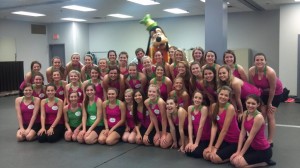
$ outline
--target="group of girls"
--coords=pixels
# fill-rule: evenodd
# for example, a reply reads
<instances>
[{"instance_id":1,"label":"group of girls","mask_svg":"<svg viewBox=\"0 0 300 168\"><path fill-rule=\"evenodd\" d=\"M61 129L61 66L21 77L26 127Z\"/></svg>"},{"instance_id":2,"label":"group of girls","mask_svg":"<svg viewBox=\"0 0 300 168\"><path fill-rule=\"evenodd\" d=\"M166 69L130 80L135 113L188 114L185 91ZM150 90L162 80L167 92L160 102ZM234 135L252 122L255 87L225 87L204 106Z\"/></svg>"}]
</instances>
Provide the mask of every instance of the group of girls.
<instances>
[{"instance_id":1,"label":"group of girls","mask_svg":"<svg viewBox=\"0 0 300 168\"><path fill-rule=\"evenodd\" d=\"M80 55L73 54L69 63L63 68L58 57L52 59L53 66L47 69L47 80L50 84L43 86L43 76L39 71L42 65L34 60L31 66L32 71L26 74L25 79L20 87L24 96L16 98L16 108L19 124L17 135L18 141L37 139L41 142L55 142L64 136L66 141L76 141L80 143L93 144L97 143L111 145L117 144L120 140L130 143L158 146L162 148L177 148L188 156L209 160L214 163L223 163L229 161L236 167L255 166L261 166L275 164L271 161L275 122L274 112L279 105L283 86L272 68L266 65L266 58L263 53L259 53L254 56L254 66L249 69L248 78L242 66L236 64L236 58L234 52L230 50L226 51L223 57L224 65L220 66L216 62L217 56L215 52L210 50L205 53L202 48L194 48L193 53L194 60L191 64L187 62L183 51L175 47L169 47L170 62L163 62L161 51L156 52L154 57L156 64L152 64L150 57L144 55L144 51L140 47L136 51L136 62L128 63L128 56L127 52L120 52L118 61L116 52L112 50L108 52L107 59L100 59L97 66L93 64L93 57L89 55L84 56L85 65L80 64ZM268 138L264 137L265 118L268 123Z\"/></svg>"}]
</instances>

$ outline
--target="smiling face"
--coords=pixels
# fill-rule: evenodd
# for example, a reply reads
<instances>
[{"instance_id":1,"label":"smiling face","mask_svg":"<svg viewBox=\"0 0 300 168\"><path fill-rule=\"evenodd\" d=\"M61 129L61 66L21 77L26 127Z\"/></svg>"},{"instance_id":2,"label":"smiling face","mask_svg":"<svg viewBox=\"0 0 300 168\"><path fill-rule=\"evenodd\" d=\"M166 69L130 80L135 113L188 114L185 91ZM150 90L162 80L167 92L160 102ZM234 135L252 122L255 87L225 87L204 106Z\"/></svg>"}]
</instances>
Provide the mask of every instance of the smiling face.
<instances>
[{"instance_id":1,"label":"smiling face","mask_svg":"<svg viewBox=\"0 0 300 168\"><path fill-rule=\"evenodd\" d=\"M200 106L201 105L203 101L203 97L201 93L200 92L196 92L193 97L193 102L195 106Z\"/></svg>"},{"instance_id":2,"label":"smiling face","mask_svg":"<svg viewBox=\"0 0 300 168\"><path fill-rule=\"evenodd\" d=\"M248 112L251 113L255 112L260 105L256 100L252 98L248 98L246 101L246 107Z\"/></svg>"},{"instance_id":3,"label":"smiling face","mask_svg":"<svg viewBox=\"0 0 300 168\"><path fill-rule=\"evenodd\" d=\"M111 62L115 62L116 60L116 56L115 52L109 52L108 57L109 61Z\"/></svg>"},{"instance_id":4,"label":"smiling face","mask_svg":"<svg viewBox=\"0 0 300 168\"><path fill-rule=\"evenodd\" d=\"M33 63L32 70L35 72L39 72L41 68L41 66L39 64L35 63L34 65Z\"/></svg>"},{"instance_id":5,"label":"smiling face","mask_svg":"<svg viewBox=\"0 0 300 168\"><path fill-rule=\"evenodd\" d=\"M166 110L172 112L176 109L177 109L178 106L173 99L168 99L166 102Z\"/></svg>"},{"instance_id":6,"label":"smiling face","mask_svg":"<svg viewBox=\"0 0 300 168\"><path fill-rule=\"evenodd\" d=\"M177 68L178 68L178 72L181 74L186 74L186 69L185 65L181 62L179 62Z\"/></svg>"},{"instance_id":7,"label":"smiling face","mask_svg":"<svg viewBox=\"0 0 300 168\"><path fill-rule=\"evenodd\" d=\"M73 104L77 104L79 99L78 93L76 92L72 92L71 94L70 92L69 99L70 103Z\"/></svg>"},{"instance_id":8,"label":"smiling face","mask_svg":"<svg viewBox=\"0 0 300 168\"><path fill-rule=\"evenodd\" d=\"M206 71L205 69L203 73L204 77L204 81L205 79L208 83L209 82L213 81L214 77L214 74L212 70L206 69Z\"/></svg>"},{"instance_id":9,"label":"smiling face","mask_svg":"<svg viewBox=\"0 0 300 168\"><path fill-rule=\"evenodd\" d=\"M43 80L42 76L36 75L34 78L34 84L38 86L41 86L43 82Z\"/></svg>"},{"instance_id":10,"label":"smiling face","mask_svg":"<svg viewBox=\"0 0 300 168\"><path fill-rule=\"evenodd\" d=\"M176 78L174 82L174 85L173 85L175 89L175 90L179 91L183 89L183 79L181 78Z\"/></svg>"},{"instance_id":11,"label":"smiling face","mask_svg":"<svg viewBox=\"0 0 300 168\"><path fill-rule=\"evenodd\" d=\"M209 64L213 64L215 61L215 54L212 52L207 52L205 59L206 59L206 63Z\"/></svg>"},{"instance_id":12,"label":"smiling face","mask_svg":"<svg viewBox=\"0 0 300 168\"><path fill-rule=\"evenodd\" d=\"M120 63L124 65L127 65L128 59L126 55L127 54L120 54L119 59Z\"/></svg>"},{"instance_id":13,"label":"smiling face","mask_svg":"<svg viewBox=\"0 0 300 168\"><path fill-rule=\"evenodd\" d=\"M109 89L107 93L107 96L109 101L113 101L116 100L117 96L117 92L115 90L111 89Z\"/></svg>"},{"instance_id":14,"label":"smiling face","mask_svg":"<svg viewBox=\"0 0 300 168\"><path fill-rule=\"evenodd\" d=\"M125 93L124 98L126 103L131 104L133 100L132 92L130 91L126 92Z\"/></svg>"},{"instance_id":15,"label":"smiling face","mask_svg":"<svg viewBox=\"0 0 300 168\"><path fill-rule=\"evenodd\" d=\"M137 104L143 103L143 101L142 94L140 92L136 92L134 96L134 100L135 100Z\"/></svg>"},{"instance_id":16,"label":"smiling face","mask_svg":"<svg viewBox=\"0 0 300 168\"><path fill-rule=\"evenodd\" d=\"M136 53L136 55L137 59L141 60L145 54L143 53L145 52L140 51Z\"/></svg>"},{"instance_id":17,"label":"smiling face","mask_svg":"<svg viewBox=\"0 0 300 168\"><path fill-rule=\"evenodd\" d=\"M54 68L57 69L61 67L61 60L58 58L54 58L52 62Z\"/></svg>"},{"instance_id":18,"label":"smiling face","mask_svg":"<svg viewBox=\"0 0 300 168\"><path fill-rule=\"evenodd\" d=\"M99 59L98 66L98 68L99 66L101 70L102 70L107 68L107 61L103 59L101 59L100 61Z\"/></svg>"},{"instance_id":19,"label":"smiling face","mask_svg":"<svg viewBox=\"0 0 300 168\"><path fill-rule=\"evenodd\" d=\"M143 67L146 69L151 69L152 67L151 61L150 58L144 58L143 61Z\"/></svg>"},{"instance_id":20,"label":"smiling face","mask_svg":"<svg viewBox=\"0 0 300 168\"><path fill-rule=\"evenodd\" d=\"M200 64L195 64L191 65L191 73L195 76L196 76L200 75L201 71L201 69L199 65Z\"/></svg>"},{"instance_id":21,"label":"smiling face","mask_svg":"<svg viewBox=\"0 0 300 168\"><path fill-rule=\"evenodd\" d=\"M27 98L32 96L33 90L31 86L28 86L24 88L23 92L25 97L27 97Z\"/></svg>"},{"instance_id":22,"label":"smiling face","mask_svg":"<svg viewBox=\"0 0 300 168\"><path fill-rule=\"evenodd\" d=\"M93 69L92 68L90 74L91 72L91 78L94 79L98 79L99 78L99 74L97 70Z\"/></svg>"},{"instance_id":23,"label":"smiling face","mask_svg":"<svg viewBox=\"0 0 300 168\"><path fill-rule=\"evenodd\" d=\"M118 76L118 71L115 69L111 70L110 70L108 75L111 80L116 80Z\"/></svg>"},{"instance_id":24,"label":"smiling face","mask_svg":"<svg viewBox=\"0 0 300 168\"><path fill-rule=\"evenodd\" d=\"M230 98L230 91L228 90L223 90L225 89L221 90L220 91L218 95L218 99L219 103L224 104L228 102Z\"/></svg>"},{"instance_id":25,"label":"smiling face","mask_svg":"<svg viewBox=\"0 0 300 168\"><path fill-rule=\"evenodd\" d=\"M201 59L203 55L202 51L197 49L198 50L195 50L193 55L194 61L196 61L200 62Z\"/></svg>"},{"instance_id":26,"label":"smiling face","mask_svg":"<svg viewBox=\"0 0 300 168\"><path fill-rule=\"evenodd\" d=\"M84 59L86 67L87 66L92 66L92 58L89 56L85 56Z\"/></svg>"},{"instance_id":27,"label":"smiling face","mask_svg":"<svg viewBox=\"0 0 300 168\"><path fill-rule=\"evenodd\" d=\"M266 64L266 60L264 56L262 55L257 55L255 58L254 63L257 68L264 68L264 67Z\"/></svg>"},{"instance_id":28,"label":"smiling face","mask_svg":"<svg viewBox=\"0 0 300 168\"><path fill-rule=\"evenodd\" d=\"M218 76L221 81L227 81L229 77L229 73L225 67L223 67L219 69L219 71Z\"/></svg>"},{"instance_id":29,"label":"smiling face","mask_svg":"<svg viewBox=\"0 0 300 168\"><path fill-rule=\"evenodd\" d=\"M176 62L183 61L183 53L181 51L177 50L175 52L175 58Z\"/></svg>"},{"instance_id":30,"label":"smiling face","mask_svg":"<svg viewBox=\"0 0 300 168\"><path fill-rule=\"evenodd\" d=\"M52 98L55 96L56 90L55 92L55 87L53 86L47 86L46 90L46 94L48 98Z\"/></svg>"},{"instance_id":31,"label":"smiling face","mask_svg":"<svg viewBox=\"0 0 300 168\"><path fill-rule=\"evenodd\" d=\"M128 72L131 77L136 77L137 75L137 67L135 66L129 66L128 68Z\"/></svg>"},{"instance_id":32,"label":"smiling face","mask_svg":"<svg viewBox=\"0 0 300 168\"><path fill-rule=\"evenodd\" d=\"M61 77L60 72L59 71L55 71L52 73L52 77L54 81L60 81Z\"/></svg>"},{"instance_id":33,"label":"smiling face","mask_svg":"<svg viewBox=\"0 0 300 168\"><path fill-rule=\"evenodd\" d=\"M164 71L163 67L159 66L157 66L156 69L155 74L156 72L156 77L162 77L164 75Z\"/></svg>"},{"instance_id":34,"label":"smiling face","mask_svg":"<svg viewBox=\"0 0 300 168\"><path fill-rule=\"evenodd\" d=\"M162 63L163 61L163 57L161 52L159 51L157 51L154 56L155 61L158 63Z\"/></svg>"},{"instance_id":35,"label":"smiling face","mask_svg":"<svg viewBox=\"0 0 300 168\"><path fill-rule=\"evenodd\" d=\"M73 65L78 65L80 60L80 55L76 54L75 54L71 56L71 60Z\"/></svg>"},{"instance_id":36,"label":"smiling face","mask_svg":"<svg viewBox=\"0 0 300 168\"><path fill-rule=\"evenodd\" d=\"M93 86L92 85L88 85L90 86L87 86L85 92L87 97L88 95L89 99L94 97L95 93L95 90Z\"/></svg>"},{"instance_id":37,"label":"smiling face","mask_svg":"<svg viewBox=\"0 0 300 168\"><path fill-rule=\"evenodd\" d=\"M235 59L233 55L234 54L228 53L226 53L224 57L224 60L225 64L230 66L234 64L235 63Z\"/></svg>"},{"instance_id":38,"label":"smiling face","mask_svg":"<svg viewBox=\"0 0 300 168\"><path fill-rule=\"evenodd\" d=\"M69 74L70 80L70 81L74 83L79 81L79 77L78 74L70 72Z\"/></svg>"},{"instance_id":39,"label":"smiling face","mask_svg":"<svg viewBox=\"0 0 300 168\"><path fill-rule=\"evenodd\" d=\"M156 100L156 99L158 96L158 92L157 87L156 87L152 85L153 86L150 85L148 89L148 97L152 100Z\"/></svg>"}]
</instances>

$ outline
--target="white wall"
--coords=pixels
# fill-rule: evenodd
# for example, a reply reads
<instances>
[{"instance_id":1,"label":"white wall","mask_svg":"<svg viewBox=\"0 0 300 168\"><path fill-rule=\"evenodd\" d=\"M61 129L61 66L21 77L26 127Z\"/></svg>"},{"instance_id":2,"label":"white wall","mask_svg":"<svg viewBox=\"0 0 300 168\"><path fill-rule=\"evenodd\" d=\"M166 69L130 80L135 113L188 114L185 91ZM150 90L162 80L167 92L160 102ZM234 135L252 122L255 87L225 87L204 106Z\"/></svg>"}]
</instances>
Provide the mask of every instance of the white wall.
<instances>
[{"instance_id":1,"label":"white wall","mask_svg":"<svg viewBox=\"0 0 300 168\"><path fill-rule=\"evenodd\" d=\"M83 57L86 52L88 51L89 47L89 33L88 24L82 23L69 22L67 23L57 23L49 24L47 27L48 33L48 39L49 44L65 44L65 58L67 63L69 61L72 54L72 53L77 52L81 55L81 61L83 61ZM53 34L57 34L59 35L59 39L57 40L53 40Z\"/></svg>"},{"instance_id":2,"label":"white wall","mask_svg":"<svg viewBox=\"0 0 300 168\"><path fill-rule=\"evenodd\" d=\"M298 36L300 33L300 4L296 4L294 5L289 5L281 6L280 9L280 35L279 52L280 56L279 61L280 62L279 69L279 74L281 79L286 87L291 90L290 94L295 95L296 95L297 91L297 74L300 72L297 72L297 60Z\"/></svg>"},{"instance_id":3,"label":"white wall","mask_svg":"<svg viewBox=\"0 0 300 168\"><path fill-rule=\"evenodd\" d=\"M269 64L278 72L278 61L279 53L278 55L279 41L279 11L269 11L267 12L261 12L257 13L253 12L237 13L229 14L228 19L228 48L234 49L241 48L248 48L252 49L253 53L263 52L267 55ZM90 24L89 29L90 29L89 34L90 51L107 51L114 48L118 53L123 50L127 51L129 54L131 59L135 57L134 52L136 48L141 47L146 50L149 34L144 25L140 25L138 21L131 21L123 22ZM164 30L169 40L170 44L181 48L188 49L192 47L199 46L205 48L205 36L204 16L193 16L189 17L166 18L162 19L154 19ZM106 52L101 55L106 58Z\"/></svg>"},{"instance_id":4,"label":"white wall","mask_svg":"<svg viewBox=\"0 0 300 168\"><path fill-rule=\"evenodd\" d=\"M39 61L42 65L42 67L41 72L45 72L46 68L47 68L49 63L48 56L48 44L47 37L46 35L36 34L31 34L31 23L27 22L15 21L4 20L0 20L0 37L5 37L14 38L16 41L17 61L24 61L24 73L26 73L30 71L30 66L31 62L35 60Z\"/></svg>"}]
</instances>

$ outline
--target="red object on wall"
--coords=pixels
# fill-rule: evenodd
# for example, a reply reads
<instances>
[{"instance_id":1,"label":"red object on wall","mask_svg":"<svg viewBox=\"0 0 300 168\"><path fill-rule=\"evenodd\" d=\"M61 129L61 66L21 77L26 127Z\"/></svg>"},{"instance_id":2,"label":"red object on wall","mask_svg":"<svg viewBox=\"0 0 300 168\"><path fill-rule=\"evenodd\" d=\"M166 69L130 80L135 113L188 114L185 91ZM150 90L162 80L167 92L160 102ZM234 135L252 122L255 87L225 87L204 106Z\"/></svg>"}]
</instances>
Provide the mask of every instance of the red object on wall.
<instances>
[{"instance_id":1,"label":"red object on wall","mask_svg":"<svg viewBox=\"0 0 300 168\"><path fill-rule=\"evenodd\" d=\"M57 34L53 34L53 40L58 40L59 39L59 35Z\"/></svg>"}]
</instances>

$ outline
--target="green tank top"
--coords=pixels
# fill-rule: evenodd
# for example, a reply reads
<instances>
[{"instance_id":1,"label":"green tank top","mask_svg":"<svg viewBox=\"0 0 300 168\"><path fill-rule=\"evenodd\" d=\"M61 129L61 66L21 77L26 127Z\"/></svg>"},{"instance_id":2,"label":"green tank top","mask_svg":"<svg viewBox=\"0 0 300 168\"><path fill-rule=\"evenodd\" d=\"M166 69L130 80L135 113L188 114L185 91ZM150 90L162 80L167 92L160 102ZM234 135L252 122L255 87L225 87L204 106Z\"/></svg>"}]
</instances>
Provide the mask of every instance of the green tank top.
<instances>
[{"instance_id":1,"label":"green tank top","mask_svg":"<svg viewBox=\"0 0 300 168\"><path fill-rule=\"evenodd\" d=\"M69 124L70 126L75 128L79 126L81 124L82 120L82 110L79 106L75 111L76 112L71 111L71 109L68 109L67 113Z\"/></svg>"},{"instance_id":2,"label":"green tank top","mask_svg":"<svg viewBox=\"0 0 300 168\"><path fill-rule=\"evenodd\" d=\"M92 125L95 121L97 118L97 108L95 100L94 103L92 105L88 105L87 110L86 108L87 114L87 121L86 125L88 126L92 126ZM96 126L104 126L104 123L102 119L99 124Z\"/></svg>"}]
</instances>

